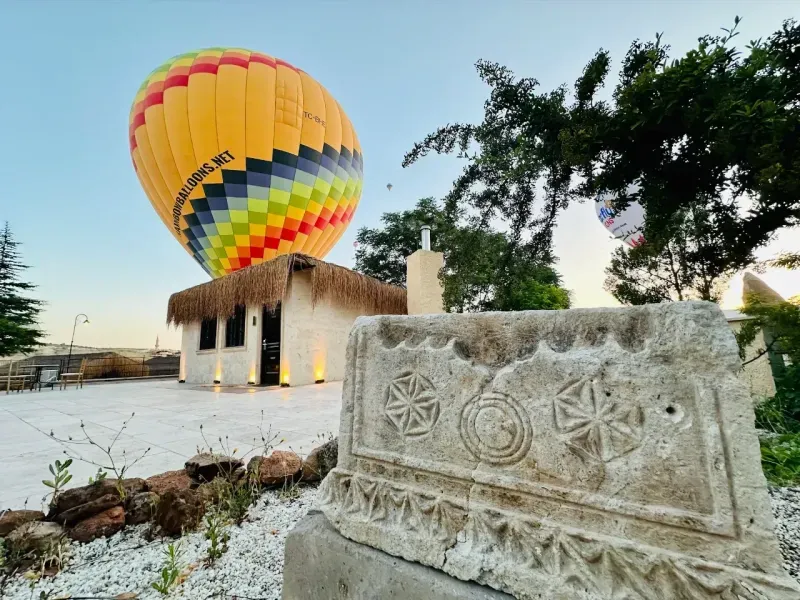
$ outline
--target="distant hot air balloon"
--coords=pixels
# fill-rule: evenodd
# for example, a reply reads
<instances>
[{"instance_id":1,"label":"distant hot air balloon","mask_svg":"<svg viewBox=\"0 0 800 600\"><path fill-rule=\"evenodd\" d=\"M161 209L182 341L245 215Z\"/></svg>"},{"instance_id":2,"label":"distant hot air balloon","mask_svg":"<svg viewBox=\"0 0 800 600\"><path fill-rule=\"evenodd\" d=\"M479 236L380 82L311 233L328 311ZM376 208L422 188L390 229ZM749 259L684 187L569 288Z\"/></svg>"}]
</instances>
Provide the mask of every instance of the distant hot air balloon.
<instances>
[{"instance_id":1,"label":"distant hot air balloon","mask_svg":"<svg viewBox=\"0 0 800 600\"><path fill-rule=\"evenodd\" d=\"M624 210L618 213L612 207L614 195L602 192L595 197L595 208L598 219L615 238L623 240L627 244L633 247L643 244L645 240L643 234L645 223L645 216L643 207L636 201L631 200ZM631 185L626 191L629 196L639 191L639 186Z\"/></svg>"},{"instance_id":2,"label":"distant hot air balloon","mask_svg":"<svg viewBox=\"0 0 800 600\"><path fill-rule=\"evenodd\" d=\"M391 191L391 190L393 186L391 183L388 183L386 187L387 187L387 190Z\"/></svg>"},{"instance_id":3,"label":"distant hot air balloon","mask_svg":"<svg viewBox=\"0 0 800 600\"><path fill-rule=\"evenodd\" d=\"M277 58L243 49L212 48L173 57L148 76L136 95L130 115L130 149L137 175L156 212L178 240L213 278L282 254L299 252L322 258L341 237L360 201L364 165L356 131L338 103L325 88L303 71Z\"/></svg>"}]
</instances>

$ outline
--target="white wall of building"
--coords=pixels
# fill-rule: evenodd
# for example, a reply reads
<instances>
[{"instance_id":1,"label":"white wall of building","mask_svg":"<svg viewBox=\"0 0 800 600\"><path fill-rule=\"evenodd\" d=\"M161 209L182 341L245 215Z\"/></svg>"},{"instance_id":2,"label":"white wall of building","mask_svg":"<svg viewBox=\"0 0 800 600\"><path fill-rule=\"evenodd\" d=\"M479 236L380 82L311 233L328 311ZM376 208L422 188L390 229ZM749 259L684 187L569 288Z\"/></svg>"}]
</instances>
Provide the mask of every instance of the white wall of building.
<instances>
[{"instance_id":1,"label":"white wall of building","mask_svg":"<svg viewBox=\"0 0 800 600\"><path fill-rule=\"evenodd\" d=\"M775 395L776 389L771 366L767 355L763 355L743 367L738 376L748 387L752 396L757 399ZM763 332L759 330L754 340L747 348L744 363L759 355L766 348ZM738 332L746 320L730 320L729 325L734 332Z\"/></svg>"},{"instance_id":2,"label":"white wall of building","mask_svg":"<svg viewBox=\"0 0 800 600\"><path fill-rule=\"evenodd\" d=\"M216 348L212 350L199 350L200 340L200 322L183 325L181 356L181 378L188 383L201 384L210 384L216 379L224 385L245 385L250 382L257 382L259 373L260 343L260 330L261 308L252 306L247 308L246 316L245 345L241 347L225 348L225 332L226 320L222 319L217 321L217 333Z\"/></svg>"},{"instance_id":3,"label":"white wall of building","mask_svg":"<svg viewBox=\"0 0 800 600\"><path fill-rule=\"evenodd\" d=\"M287 378L291 386L312 384L315 380L338 381L344 379L347 338L356 318L367 313L360 310L332 304L324 300L312 307L311 270L294 272L290 280L282 312L281 367L281 383Z\"/></svg>"}]
</instances>

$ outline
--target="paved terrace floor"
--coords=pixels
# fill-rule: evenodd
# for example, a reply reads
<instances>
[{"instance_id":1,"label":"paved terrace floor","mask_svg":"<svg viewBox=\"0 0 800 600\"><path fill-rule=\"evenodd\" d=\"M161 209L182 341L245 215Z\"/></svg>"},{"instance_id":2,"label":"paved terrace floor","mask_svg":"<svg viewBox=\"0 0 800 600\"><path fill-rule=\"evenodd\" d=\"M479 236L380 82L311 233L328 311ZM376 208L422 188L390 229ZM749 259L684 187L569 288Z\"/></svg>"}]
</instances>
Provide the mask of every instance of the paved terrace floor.
<instances>
[{"instance_id":1,"label":"paved terrace floor","mask_svg":"<svg viewBox=\"0 0 800 600\"><path fill-rule=\"evenodd\" d=\"M172 381L151 381L89 385L81 389L70 388L65 391L44 389L40 392L0 393L0 508L21 508L27 499L29 508L38 509L47 489L40 481L51 478L47 467L57 459L64 460L64 445L48 437L51 429L56 437L81 439L81 419L86 431L99 445L108 446L117 434L124 421L135 413L113 447L114 460L121 460L123 450L129 463L150 447L148 454L127 475L144 477L182 467L186 459L196 453L197 448L211 445L218 451L220 437L228 439L228 448L239 456L254 448L254 439L260 443L259 425L263 417L263 430L277 434L276 447L291 448L303 456L320 443L319 436L338 432L341 403L341 382L293 388L206 388L189 386ZM75 460L70 469L74 476L68 487L86 484L98 467ZM73 445L70 450L96 462L107 462L101 451L89 445Z\"/></svg>"}]
</instances>

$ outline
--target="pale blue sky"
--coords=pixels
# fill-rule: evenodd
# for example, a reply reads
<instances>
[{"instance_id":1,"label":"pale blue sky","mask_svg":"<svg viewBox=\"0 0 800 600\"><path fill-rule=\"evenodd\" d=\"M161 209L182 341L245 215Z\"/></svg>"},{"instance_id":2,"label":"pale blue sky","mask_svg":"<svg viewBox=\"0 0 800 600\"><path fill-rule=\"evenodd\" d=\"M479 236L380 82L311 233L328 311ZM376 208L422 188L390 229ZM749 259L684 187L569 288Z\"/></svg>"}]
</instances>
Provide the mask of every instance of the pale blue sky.
<instances>
[{"instance_id":1,"label":"pale blue sky","mask_svg":"<svg viewBox=\"0 0 800 600\"><path fill-rule=\"evenodd\" d=\"M127 140L127 122L131 99L144 77L167 58L182 52L210 46L238 46L273 54L301 67L325 85L344 107L359 133L365 155L365 183L361 204L348 231L327 259L351 267L356 228L376 225L381 212L409 208L419 197L444 195L460 167L456 159L431 157L404 171L399 165L404 152L431 130L452 120L479 120L486 91L472 68L479 57L500 62L522 75L536 77L545 89L576 79L585 63L601 45L612 52L614 74L630 41L662 31L675 51L686 51L700 35L731 25L736 14L743 16L741 42L771 33L800 7L797 1L592 1L424 0L345 2L141 1L0 0L0 53L4 58L0 99L0 220L9 220L18 238L40 297L49 303L42 323L51 335L48 342L68 342L75 313L88 313L93 325L81 329L76 344L149 347L160 334L162 346L179 347L179 336L163 324L169 293L207 280L207 276L167 231L141 190L131 164ZM562 273L579 306L606 305L614 303L602 290L603 271L613 246L588 205L574 205L563 217L556 240ZM770 274L766 280L784 294L799 292L796 275ZM797 234L783 235L774 249L800 247Z\"/></svg>"}]
</instances>

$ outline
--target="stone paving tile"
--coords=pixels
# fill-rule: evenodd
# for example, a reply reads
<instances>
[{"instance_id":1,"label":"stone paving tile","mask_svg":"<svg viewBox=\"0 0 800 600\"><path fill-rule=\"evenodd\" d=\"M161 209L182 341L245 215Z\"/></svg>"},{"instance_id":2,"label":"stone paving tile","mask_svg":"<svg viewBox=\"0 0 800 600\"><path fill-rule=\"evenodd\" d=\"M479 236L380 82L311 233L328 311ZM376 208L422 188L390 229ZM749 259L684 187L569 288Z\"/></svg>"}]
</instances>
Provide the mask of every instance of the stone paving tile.
<instances>
[{"instance_id":1,"label":"stone paving tile","mask_svg":"<svg viewBox=\"0 0 800 600\"><path fill-rule=\"evenodd\" d=\"M136 413L118 439L114 449L133 460L149 447L151 452L130 471L131 476L146 476L179 468L204 443L200 431L201 423L207 440L216 446L218 438L228 436L228 446L242 454L253 448L254 438L260 443L259 425L263 422L264 432L272 425L272 431L280 436L274 444L283 449L291 448L304 454L320 443L318 435L338 431L341 402L341 382L291 388L254 389L236 394L194 389L176 382L152 381L88 386L84 388L0 395L0 508L21 508L27 497L29 508L37 508L47 490L40 481L49 477L48 464L64 458L62 445L48 437L51 428L58 437L82 438L81 420L96 443L109 444L131 413ZM69 487L85 484L98 467L76 461L71 469L74 478ZM77 446L72 449L91 461L104 463L104 453L88 446Z\"/></svg>"}]
</instances>

